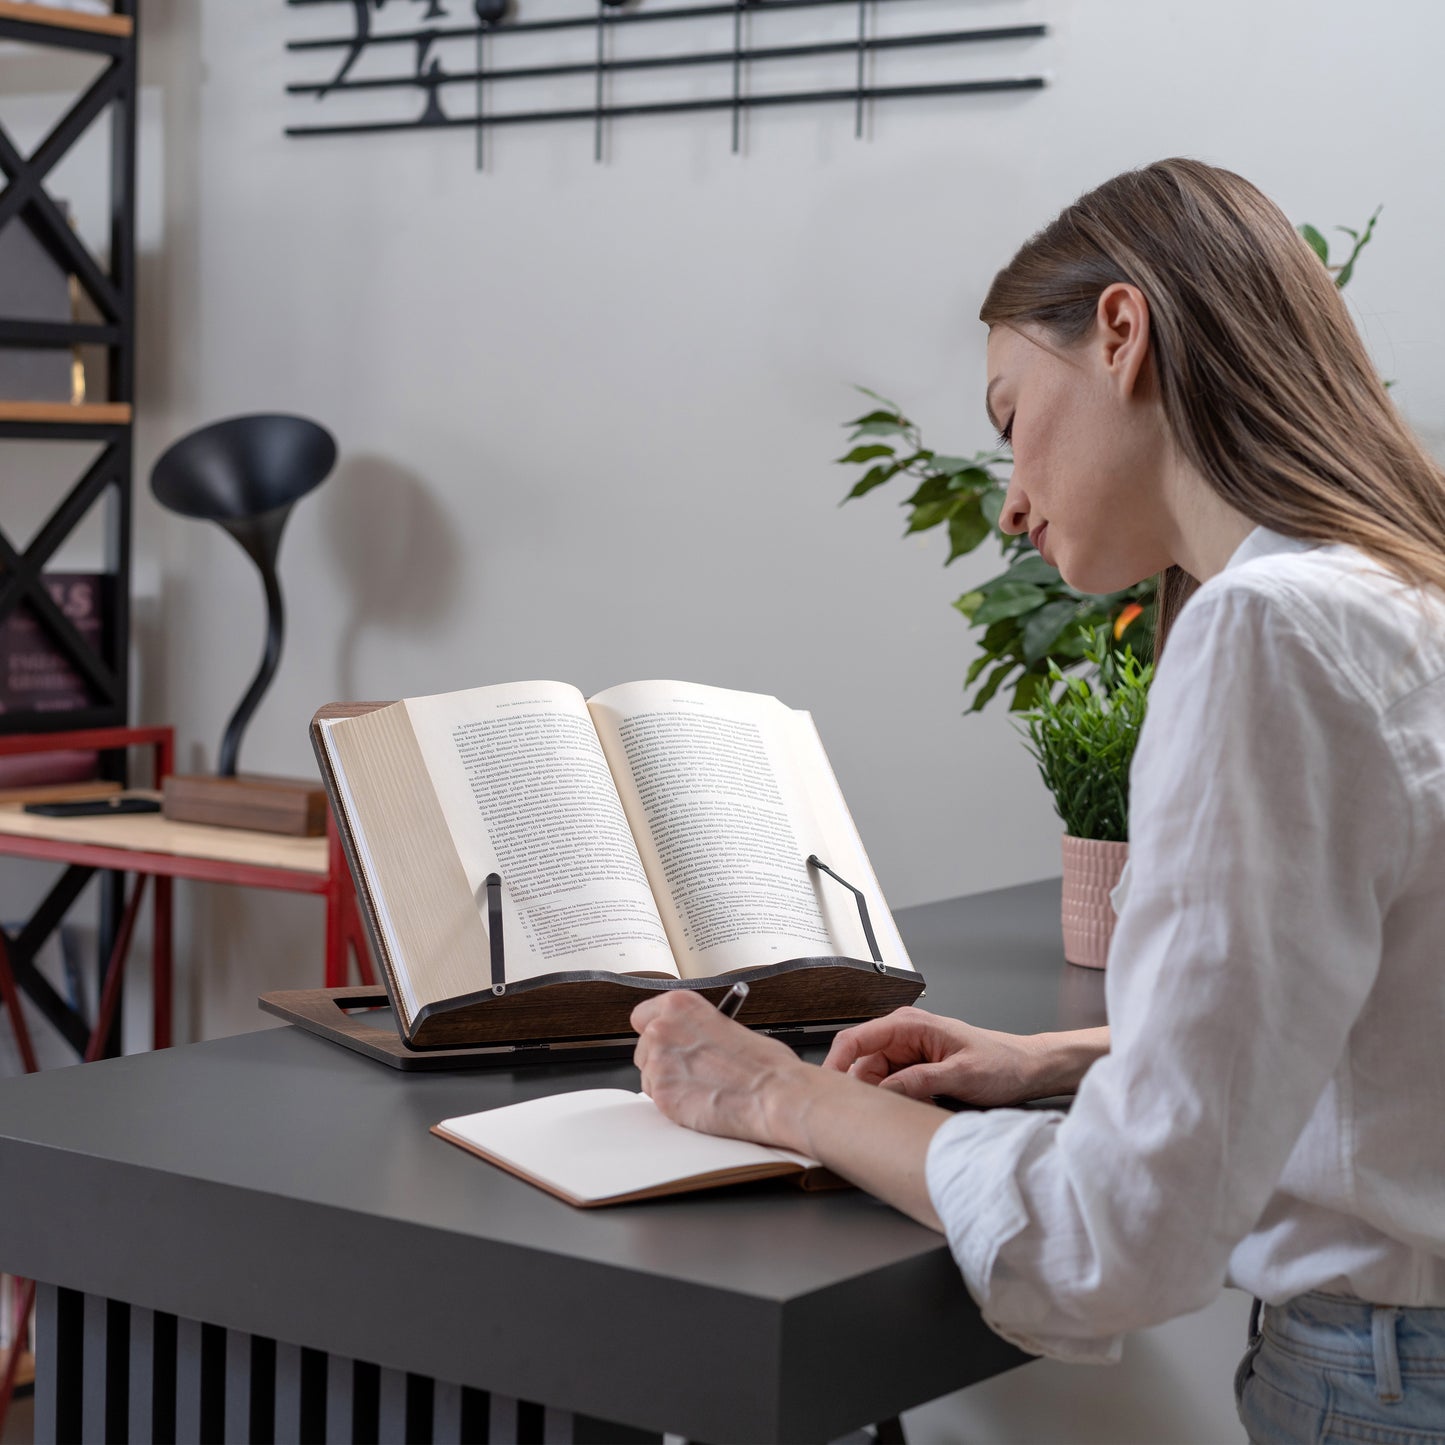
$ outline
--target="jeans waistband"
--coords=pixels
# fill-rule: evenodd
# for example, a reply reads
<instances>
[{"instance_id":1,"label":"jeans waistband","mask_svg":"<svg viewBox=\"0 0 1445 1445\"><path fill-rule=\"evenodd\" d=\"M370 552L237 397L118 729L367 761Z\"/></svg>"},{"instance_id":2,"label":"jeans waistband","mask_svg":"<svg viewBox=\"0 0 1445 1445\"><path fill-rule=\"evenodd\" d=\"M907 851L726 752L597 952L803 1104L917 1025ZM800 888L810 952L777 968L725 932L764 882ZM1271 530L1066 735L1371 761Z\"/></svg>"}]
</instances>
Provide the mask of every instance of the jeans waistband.
<instances>
[{"instance_id":1,"label":"jeans waistband","mask_svg":"<svg viewBox=\"0 0 1445 1445\"><path fill-rule=\"evenodd\" d=\"M1265 1306L1262 1335L1268 1342L1323 1366L1373 1374L1381 1400L1399 1398L1402 1374L1445 1375L1445 1308L1380 1306L1348 1298L1311 1291L1279 1305Z\"/></svg>"}]
</instances>

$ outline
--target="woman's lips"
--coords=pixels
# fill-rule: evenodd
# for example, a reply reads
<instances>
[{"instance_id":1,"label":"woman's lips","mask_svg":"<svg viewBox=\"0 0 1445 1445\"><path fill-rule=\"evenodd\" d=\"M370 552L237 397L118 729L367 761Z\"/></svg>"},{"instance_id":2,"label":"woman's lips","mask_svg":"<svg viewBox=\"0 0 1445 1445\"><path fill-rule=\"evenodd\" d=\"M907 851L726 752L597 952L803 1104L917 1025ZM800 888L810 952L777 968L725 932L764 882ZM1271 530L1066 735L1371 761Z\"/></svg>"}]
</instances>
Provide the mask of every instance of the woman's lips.
<instances>
[{"instance_id":1,"label":"woman's lips","mask_svg":"<svg viewBox=\"0 0 1445 1445\"><path fill-rule=\"evenodd\" d=\"M1045 561L1049 561L1042 544L1048 529L1048 522L1043 522L1030 532L1030 540L1035 549L1044 557Z\"/></svg>"}]
</instances>

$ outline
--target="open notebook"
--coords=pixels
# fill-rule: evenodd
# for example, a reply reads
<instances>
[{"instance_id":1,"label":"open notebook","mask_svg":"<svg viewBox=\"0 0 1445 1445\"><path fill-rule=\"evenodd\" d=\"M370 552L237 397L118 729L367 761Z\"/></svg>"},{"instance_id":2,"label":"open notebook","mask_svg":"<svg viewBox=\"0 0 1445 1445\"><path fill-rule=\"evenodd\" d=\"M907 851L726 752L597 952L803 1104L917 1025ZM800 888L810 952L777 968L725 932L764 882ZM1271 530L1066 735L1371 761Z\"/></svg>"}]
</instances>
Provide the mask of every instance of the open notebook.
<instances>
[{"instance_id":1,"label":"open notebook","mask_svg":"<svg viewBox=\"0 0 1445 1445\"><path fill-rule=\"evenodd\" d=\"M848 1187L845 1181L805 1156L781 1149L696 1132L668 1120L646 1095L615 1089L596 1089L554 1095L442 1121L431 1132L579 1208L622 1203L755 1180L790 1176L807 1189Z\"/></svg>"}]
</instances>

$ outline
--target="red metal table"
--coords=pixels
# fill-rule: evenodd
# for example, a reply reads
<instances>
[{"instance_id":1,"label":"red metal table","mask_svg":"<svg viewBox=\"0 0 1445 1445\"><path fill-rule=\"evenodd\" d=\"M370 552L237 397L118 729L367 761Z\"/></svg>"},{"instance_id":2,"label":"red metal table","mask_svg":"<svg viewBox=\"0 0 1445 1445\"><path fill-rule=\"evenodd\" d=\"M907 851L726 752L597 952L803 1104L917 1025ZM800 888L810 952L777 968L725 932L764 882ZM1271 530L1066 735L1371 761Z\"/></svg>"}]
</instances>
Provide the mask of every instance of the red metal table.
<instances>
[{"instance_id":1,"label":"red metal table","mask_svg":"<svg viewBox=\"0 0 1445 1445\"><path fill-rule=\"evenodd\" d=\"M155 813L61 819L30 814L12 805L0 807L0 855L51 861L67 865L65 873L18 936L0 935L0 989L21 988L49 1015L65 1007L31 963L35 949L52 930L95 869L137 876L104 975L100 1010L92 1034L109 1035L106 993L117 996L126 954L147 880L155 879L153 935L153 1048L167 1048L171 1042L172 880L179 878L319 895L326 900L324 984L329 987L347 984L353 957L361 983L375 982L347 866L333 822L325 838L302 838L176 822ZM0 738L0 748L8 754L66 748L147 747L153 749L155 786L170 772L173 753L172 728L124 728ZM31 1057L23 1019L13 1007L11 1021L29 1067ZM84 1055L94 1057L93 1039L87 1037ZM80 1040L72 1023L67 1033L78 1047Z\"/></svg>"}]
</instances>

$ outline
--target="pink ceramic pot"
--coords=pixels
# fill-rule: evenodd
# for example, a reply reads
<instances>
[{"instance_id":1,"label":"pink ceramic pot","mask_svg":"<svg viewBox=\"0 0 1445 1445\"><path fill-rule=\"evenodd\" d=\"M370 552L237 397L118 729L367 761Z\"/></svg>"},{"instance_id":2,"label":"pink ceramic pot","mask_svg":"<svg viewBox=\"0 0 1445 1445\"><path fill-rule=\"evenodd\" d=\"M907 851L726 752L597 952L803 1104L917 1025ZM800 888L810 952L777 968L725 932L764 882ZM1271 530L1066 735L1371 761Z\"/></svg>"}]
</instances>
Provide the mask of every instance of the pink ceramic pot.
<instances>
[{"instance_id":1,"label":"pink ceramic pot","mask_svg":"<svg viewBox=\"0 0 1445 1445\"><path fill-rule=\"evenodd\" d=\"M1128 843L1077 838L1066 834L1062 840L1063 878L1062 905L1062 928L1065 959L1072 964L1095 968L1104 968L1115 923L1115 915L1109 895L1118 882L1128 855Z\"/></svg>"}]
</instances>

